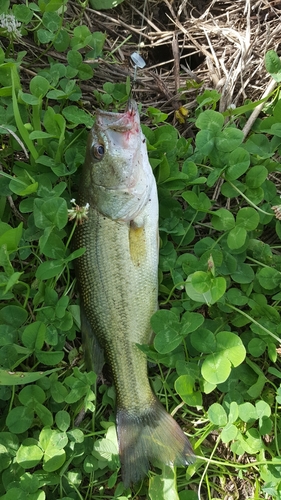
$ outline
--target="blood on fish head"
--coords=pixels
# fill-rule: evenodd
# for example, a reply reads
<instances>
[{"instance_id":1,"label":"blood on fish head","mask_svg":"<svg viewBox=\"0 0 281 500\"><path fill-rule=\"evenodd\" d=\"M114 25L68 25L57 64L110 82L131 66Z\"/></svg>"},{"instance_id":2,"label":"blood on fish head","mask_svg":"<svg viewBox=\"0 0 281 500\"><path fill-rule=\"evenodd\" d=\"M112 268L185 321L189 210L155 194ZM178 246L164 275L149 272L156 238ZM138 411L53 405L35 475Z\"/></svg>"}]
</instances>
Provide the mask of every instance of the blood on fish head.
<instances>
[{"instance_id":1,"label":"blood on fish head","mask_svg":"<svg viewBox=\"0 0 281 500\"><path fill-rule=\"evenodd\" d=\"M123 147L128 148L131 146L130 141L132 140L132 136L136 135L137 136L141 133L139 113L137 107L136 102L132 100L129 100L126 111L123 113L115 113L98 110L97 114L96 127L105 132L109 133L109 131L114 132L114 131L121 135L118 137L123 140L122 145Z\"/></svg>"}]
</instances>

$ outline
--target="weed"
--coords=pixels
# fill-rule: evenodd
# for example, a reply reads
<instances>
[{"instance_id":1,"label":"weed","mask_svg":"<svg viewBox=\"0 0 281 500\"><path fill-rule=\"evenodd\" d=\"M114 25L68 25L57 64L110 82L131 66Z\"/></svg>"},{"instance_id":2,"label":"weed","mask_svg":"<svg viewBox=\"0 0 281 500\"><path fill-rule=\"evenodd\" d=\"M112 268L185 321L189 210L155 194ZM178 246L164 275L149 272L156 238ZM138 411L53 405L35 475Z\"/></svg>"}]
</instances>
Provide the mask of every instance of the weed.
<instances>
[{"instance_id":1,"label":"weed","mask_svg":"<svg viewBox=\"0 0 281 500\"><path fill-rule=\"evenodd\" d=\"M192 440L198 458L195 464L177 471L166 465L152 471L148 480L128 491L120 480L118 451L114 419L114 389L101 383L95 392L96 374L84 372L79 337L79 307L74 289L73 260L81 253L70 251L75 222L68 222L68 215L77 220L78 209L70 207L76 195L77 173L84 160L87 131L95 120L81 102L80 82L92 78L95 68L84 61L102 56L105 36L73 21L70 25L65 20L66 0L45 0L12 6L5 0L0 7L0 32L8 41L0 50L1 175L0 180L0 406L1 410L0 453L0 498L64 499L115 498L121 500L136 498L194 500L199 492L204 498L225 497L225 484L241 480L248 484L254 498L279 498L281 489L280 420L278 413L281 404L280 335L281 266L280 251L281 226L278 218L281 208L275 180L280 171L281 140L279 86L271 97L266 116L259 119L248 139L244 140L242 128L245 117L258 103L249 103L223 114L216 111L219 95L216 91L199 92L196 113L189 118L198 130L194 141L180 137L176 129L166 122L167 115L152 107L146 110L154 128L143 126L150 158L159 189L161 243L159 273L160 308L151 319L155 335L153 346L140 346L152 362L151 381L157 394L169 411L174 413ZM24 86L19 67L25 64L26 52L17 52L16 38L32 35L39 47L67 53L67 65L52 58ZM131 84L127 83L105 83L102 91L93 91L100 105L120 110L128 98ZM280 83L281 68L278 56L271 50L266 57L267 70Z\"/></svg>"}]
</instances>

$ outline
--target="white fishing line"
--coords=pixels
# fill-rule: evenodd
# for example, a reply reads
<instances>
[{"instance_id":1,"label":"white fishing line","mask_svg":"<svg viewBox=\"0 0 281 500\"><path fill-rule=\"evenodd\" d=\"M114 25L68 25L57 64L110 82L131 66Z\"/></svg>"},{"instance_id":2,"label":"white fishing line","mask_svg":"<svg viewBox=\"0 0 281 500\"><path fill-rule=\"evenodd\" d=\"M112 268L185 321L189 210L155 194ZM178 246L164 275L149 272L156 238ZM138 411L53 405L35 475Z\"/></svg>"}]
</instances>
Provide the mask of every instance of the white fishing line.
<instances>
[{"instance_id":1,"label":"white fishing line","mask_svg":"<svg viewBox=\"0 0 281 500\"><path fill-rule=\"evenodd\" d=\"M131 59L134 64L134 74L133 78L132 87L133 87L136 81L138 68L142 69L146 66L146 62L140 54L140 49L142 46L142 32L144 25L144 20L145 18L144 13L146 9L147 1L148 0L145 0L144 3L142 20L141 24L139 40L138 47L138 51L132 53L130 57L131 57Z\"/></svg>"}]
</instances>

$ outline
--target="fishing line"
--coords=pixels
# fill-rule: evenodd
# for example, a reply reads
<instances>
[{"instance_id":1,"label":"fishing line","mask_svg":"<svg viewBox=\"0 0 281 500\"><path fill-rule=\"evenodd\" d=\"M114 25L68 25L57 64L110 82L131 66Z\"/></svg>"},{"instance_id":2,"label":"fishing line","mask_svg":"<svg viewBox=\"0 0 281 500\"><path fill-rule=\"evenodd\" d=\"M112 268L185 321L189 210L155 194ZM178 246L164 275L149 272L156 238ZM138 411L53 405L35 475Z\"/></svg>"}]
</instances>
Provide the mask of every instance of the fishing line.
<instances>
[{"instance_id":1,"label":"fishing line","mask_svg":"<svg viewBox=\"0 0 281 500\"><path fill-rule=\"evenodd\" d=\"M131 57L131 59L134 64L134 72L133 79L131 85L131 89L130 94L132 94L133 88L134 88L136 84L137 72L138 68L142 69L146 66L146 62L140 54L140 50L142 42L142 32L144 25L144 13L146 9L147 4L147 0L144 1L142 20L140 29L140 33L138 45L138 51L132 53L130 57Z\"/></svg>"}]
</instances>

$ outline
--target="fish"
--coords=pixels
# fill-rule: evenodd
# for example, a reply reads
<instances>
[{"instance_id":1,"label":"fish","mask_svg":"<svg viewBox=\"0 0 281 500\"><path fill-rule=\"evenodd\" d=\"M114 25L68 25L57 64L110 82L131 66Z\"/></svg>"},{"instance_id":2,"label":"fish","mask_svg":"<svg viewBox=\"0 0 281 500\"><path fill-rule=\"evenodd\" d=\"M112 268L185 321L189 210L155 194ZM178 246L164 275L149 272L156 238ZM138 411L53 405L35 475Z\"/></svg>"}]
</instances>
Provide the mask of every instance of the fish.
<instances>
[{"instance_id":1,"label":"fish","mask_svg":"<svg viewBox=\"0 0 281 500\"><path fill-rule=\"evenodd\" d=\"M126 488L143 479L148 472L151 463L159 462L169 465L188 465L194 461L194 453L188 439L177 423L164 408L152 390L149 382L146 356L138 345L151 343L154 338L150 323L151 316L158 308L158 268L159 250L157 186L148 157L145 138L141 129L140 118L136 101L130 99L124 113L118 113L97 109L95 123L89 134L84 165L80 175L78 205L90 207L82 224L77 224L75 232L75 248L86 248L85 253L77 259L75 266L80 298L82 339L87 365L97 373L101 370L103 362L102 352L111 370L116 391L116 424L122 480Z\"/></svg>"}]
</instances>

